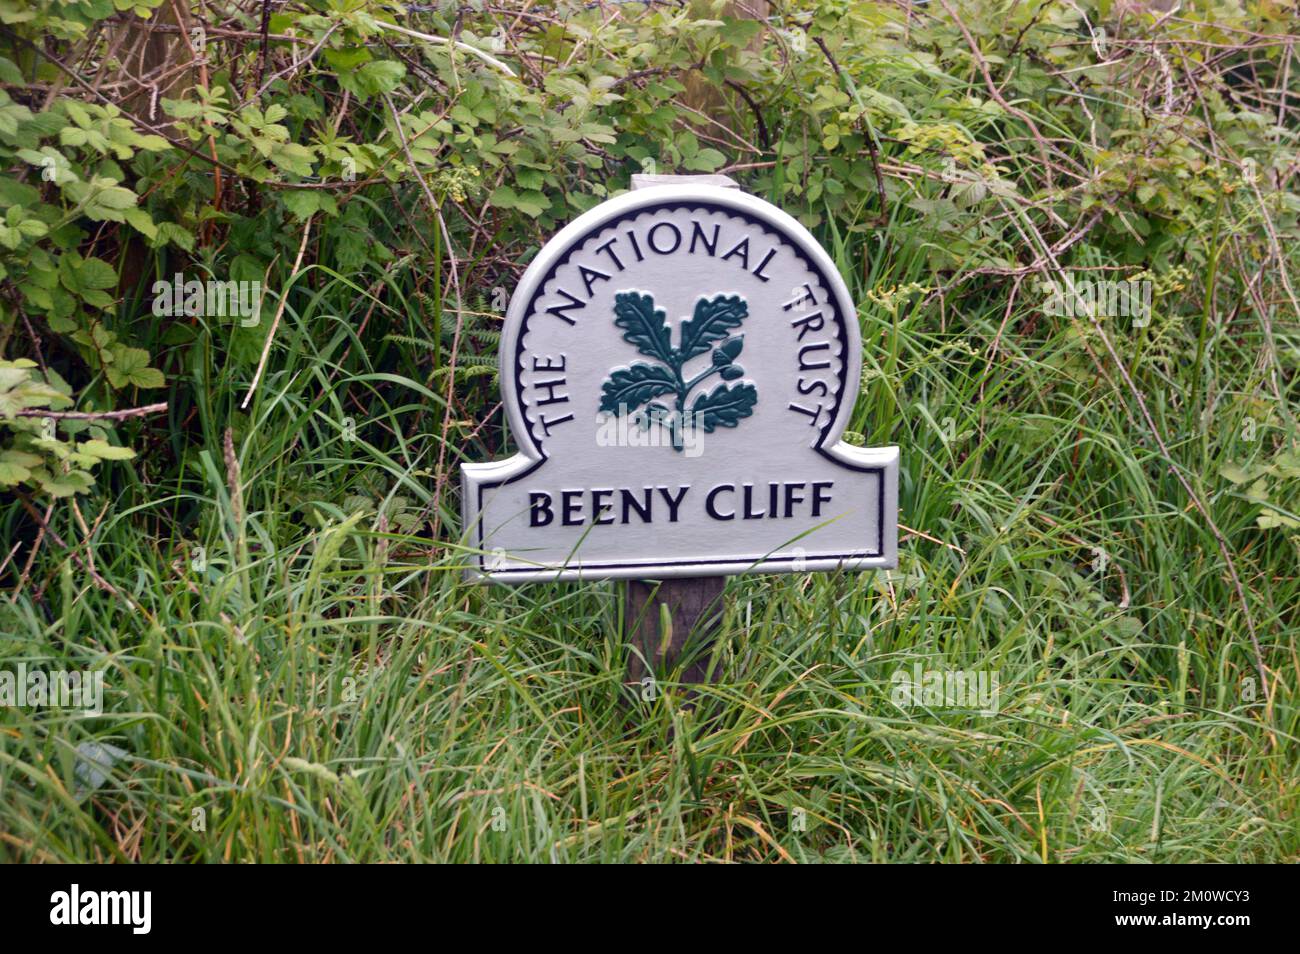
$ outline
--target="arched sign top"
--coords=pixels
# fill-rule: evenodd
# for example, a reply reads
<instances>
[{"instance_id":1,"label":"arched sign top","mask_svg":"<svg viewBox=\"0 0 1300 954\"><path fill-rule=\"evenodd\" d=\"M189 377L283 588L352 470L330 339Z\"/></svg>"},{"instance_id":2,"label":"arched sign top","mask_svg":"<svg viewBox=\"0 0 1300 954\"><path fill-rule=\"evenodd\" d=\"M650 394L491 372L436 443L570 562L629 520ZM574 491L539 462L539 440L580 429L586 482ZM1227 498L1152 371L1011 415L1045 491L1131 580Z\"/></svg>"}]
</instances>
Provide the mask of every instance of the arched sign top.
<instances>
[{"instance_id":1,"label":"arched sign top","mask_svg":"<svg viewBox=\"0 0 1300 954\"><path fill-rule=\"evenodd\" d=\"M857 397L862 361L860 329L849 291L829 256L801 224L771 204L733 189L693 184L655 186L612 198L577 218L549 240L527 270L508 307L501 343L501 381L507 420L520 452L507 462L463 465L466 542L474 549L473 576L515 581L817 570L894 565L896 550L897 448L855 448L840 442Z\"/></svg>"},{"instance_id":2,"label":"arched sign top","mask_svg":"<svg viewBox=\"0 0 1300 954\"><path fill-rule=\"evenodd\" d=\"M831 258L801 223L769 202L733 189L710 185L673 186L661 185L623 194L584 213L549 240L525 272L507 310L501 345L501 376L503 395L513 435L523 454L535 459L545 456L539 421L529 422L523 412L527 405L521 390L525 341L530 322L570 317L577 308L585 307L599 286L656 256L705 255L717 263L723 284L728 280L727 271L745 270L788 310L816 300L822 302L847 361L838 377L836 414L827 416L818 431L818 446L833 445L842 435L856 400L861 371L861 336L851 295ZM788 254L800 259L817 284L785 282L791 287L773 286L776 255ZM655 215L659 212L686 213L690 229L678 228L673 219ZM724 217L722 222L699 223L699 212ZM570 286L557 274L567 267Z\"/></svg>"}]
</instances>

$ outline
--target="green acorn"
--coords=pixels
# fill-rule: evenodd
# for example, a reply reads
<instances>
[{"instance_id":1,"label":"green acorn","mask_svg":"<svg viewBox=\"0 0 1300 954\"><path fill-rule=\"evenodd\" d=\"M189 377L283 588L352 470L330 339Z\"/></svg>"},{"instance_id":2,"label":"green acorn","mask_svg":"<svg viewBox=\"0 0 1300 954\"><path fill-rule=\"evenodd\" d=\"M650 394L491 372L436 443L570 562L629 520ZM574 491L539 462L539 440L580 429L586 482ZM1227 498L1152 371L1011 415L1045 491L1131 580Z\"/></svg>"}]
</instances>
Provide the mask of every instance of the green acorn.
<instances>
[{"instance_id":1,"label":"green acorn","mask_svg":"<svg viewBox=\"0 0 1300 954\"><path fill-rule=\"evenodd\" d=\"M743 349L743 335L730 338L712 352L712 362L715 367L724 367L731 364Z\"/></svg>"}]
</instances>

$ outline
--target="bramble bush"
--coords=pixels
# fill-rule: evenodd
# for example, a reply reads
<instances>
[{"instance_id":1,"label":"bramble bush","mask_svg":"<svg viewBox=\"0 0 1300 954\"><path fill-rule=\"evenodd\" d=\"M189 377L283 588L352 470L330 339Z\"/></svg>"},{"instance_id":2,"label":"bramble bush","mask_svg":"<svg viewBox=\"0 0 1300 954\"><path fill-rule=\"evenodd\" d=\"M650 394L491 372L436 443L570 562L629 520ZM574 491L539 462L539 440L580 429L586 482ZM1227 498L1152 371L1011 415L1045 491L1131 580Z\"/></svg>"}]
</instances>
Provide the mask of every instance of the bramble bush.
<instances>
[{"instance_id":1,"label":"bramble bush","mask_svg":"<svg viewBox=\"0 0 1300 954\"><path fill-rule=\"evenodd\" d=\"M145 310L153 283L179 273L266 284L272 304L343 290L365 299L383 285L401 284L408 308L383 305L360 345L410 371L432 371L456 407L458 445L492 405L493 292L508 288L542 238L643 171L731 174L843 244L864 236L869 255L921 253L929 265L922 308L970 275L965 294L990 294L1007 278L1037 277L1090 258L1129 277L1190 269L1199 280L1180 285L1181 300L1203 300L1212 266L1201 238L1210 229L1247 263L1274 260L1293 231L1300 200L1287 186L1297 158L1285 87L1292 13L1284 3L1194 3L1170 17L1141 4L933 4L922 11L887 3L814 2L779 5L765 21L672 4L560 4L543 12L488 5L317 2L294 7L10 0L0 13L0 211L0 344L6 357L36 360L6 401L25 410L65 404L95 413L166 396L172 425L184 419L194 399L184 372L197 358L252 373L272 323L160 321ZM43 438L5 414L6 485L39 495L93 487L69 457L72 421ZM690 71L722 94L711 113L684 102ZM95 432L121 443L158 423L99 421ZM1086 369L1087 327L1058 360ZM309 221L314 231L302 259L295 252ZM317 269L309 280L288 266L300 260Z\"/></svg>"}]
</instances>

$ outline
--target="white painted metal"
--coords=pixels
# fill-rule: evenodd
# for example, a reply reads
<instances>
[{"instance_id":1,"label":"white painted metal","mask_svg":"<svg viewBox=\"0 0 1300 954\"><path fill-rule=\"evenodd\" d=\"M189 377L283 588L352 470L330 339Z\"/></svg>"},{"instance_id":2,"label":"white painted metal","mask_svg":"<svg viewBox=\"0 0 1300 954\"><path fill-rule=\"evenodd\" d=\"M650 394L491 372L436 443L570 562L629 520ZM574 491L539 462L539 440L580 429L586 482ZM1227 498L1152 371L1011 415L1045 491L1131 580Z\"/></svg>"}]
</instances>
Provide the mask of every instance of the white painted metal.
<instances>
[{"instance_id":1,"label":"white painted metal","mask_svg":"<svg viewBox=\"0 0 1300 954\"><path fill-rule=\"evenodd\" d=\"M853 447L839 441L857 398L862 362L861 337L854 306L832 260L802 225L768 202L721 185L691 183L646 186L600 204L560 231L531 263L509 305L501 342L501 380L507 419L519 453L501 462L463 465L465 542L473 559L469 577L510 583L560 579L656 578L763 572L851 570L896 566L898 449ZM675 448L668 423L635 424L646 403L625 413L599 412L606 383L637 374L676 377L679 387L703 378L679 403L687 411L705 393L749 416L728 415L726 407L702 419L706 427L679 431ZM669 329L667 358L661 345L639 346L615 315L646 315L647 295ZM707 351L682 362L682 325L724 313ZM671 418L681 391L652 400Z\"/></svg>"}]
</instances>

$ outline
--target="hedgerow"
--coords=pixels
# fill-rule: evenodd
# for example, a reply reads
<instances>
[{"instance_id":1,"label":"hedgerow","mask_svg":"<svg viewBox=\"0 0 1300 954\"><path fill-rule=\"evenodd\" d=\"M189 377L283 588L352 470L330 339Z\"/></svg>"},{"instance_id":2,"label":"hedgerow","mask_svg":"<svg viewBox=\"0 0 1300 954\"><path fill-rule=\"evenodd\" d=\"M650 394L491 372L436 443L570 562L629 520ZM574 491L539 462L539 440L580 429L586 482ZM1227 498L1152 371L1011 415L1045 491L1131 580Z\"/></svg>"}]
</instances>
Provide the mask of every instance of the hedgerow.
<instances>
[{"instance_id":1,"label":"hedgerow","mask_svg":"<svg viewBox=\"0 0 1300 954\"><path fill-rule=\"evenodd\" d=\"M1296 555L1300 546L1300 462L1294 412L1300 337L1297 265L1300 75L1295 5L1267 0L798 0L770 3L477 0L412 4L358 0L0 0L0 627L19 653L64 642L83 658L117 666L123 711L164 711L170 728L127 726L114 743L155 759L157 790L188 806L190 760L226 758L204 782L231 793L228 839L258 857L289 851L259 826L233 833L258 787L227 722L199 731L200 752L173 725L210 718L213 698L234 699L262 726L261 679L299 710L331 714L282 731L343 812L307 854L340 858L348 829L362 858L384 854L366 820L372 804L403 818L409 803L359 775L319 773L324 759L379 759L392 725L343 711L338 687L388 673L391 707L409 679L461 678L511 624L530 674L492 691L520 692L530 678L580 680L567 666L620 671L566 628L546 596L489 596L459 589L458 463L510 453L495 372L502 317L517 279L549 235L641 174L723 174L800 218L831 253L858 298L866 369L849 439L903 447L900 571L854 581L739 583L753 658L737 650L735 671L776 711L786 704L786 667L819 638L804 715L852 707L864 676L826 627L861 628L891 650L989 653L1025 677L1016 704L1032 742L964 738L958 756L990 794L970 793L927 728L818 723L797 746L769 737L765 753L881 744L880 764L924 750L926 785L874 768L846 790L829 781L834 765L773 770L771 792L689 773L692 799L720 785L727 803L682 822L702 856L730 855L732 801L843 812L853 851L877 851L876 830L915 852L1046 859L1047 834L1019 843L1041 779L1077 854L1133 859L1174 803L1140 815L1122 846L1096 844L1075 820L1084 783L1051 775L1072 706L1097 701L1095 724L1119 737L1209 707L1234 733L1269 726L1243 753L1208 723L1185 721L1187 751L1205 742L1216 769L1187 783L1183 850L1278 856L1294 803ZM1207 847L1191 822L1216 798L1219 760L1255 801ZM423 640L431 604L475 643L441 646L437 666L386 630ZM610 614L589 588L558 594L585 640ZM1099 307L1093 280L1140 290L1141 314ZM105 815L147 815L155 798L122 785ZM213 848L184 834L160 837L158 855L201 856ZM126 855L87 815L74 822L97 851ZM875 811L900 789L916 794L915 817ZM41 727L24 727L32 765L48 755ZM1233 699L1242 680L1258 680L1260 711ZM966 830L935 806L965 797ZM472 739L465 762L485 761L496 740ZM750 825L741 836L757 857L771 848ZM73 638L91 615L105 628L84 644ZM11 817L37 827L42 797ZM952 822L951 841L919 842ZM461 695L439 713L455 724ZM1093 683L1065 679L1092 664Z\"/></svg>"}]
</instances>

